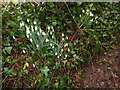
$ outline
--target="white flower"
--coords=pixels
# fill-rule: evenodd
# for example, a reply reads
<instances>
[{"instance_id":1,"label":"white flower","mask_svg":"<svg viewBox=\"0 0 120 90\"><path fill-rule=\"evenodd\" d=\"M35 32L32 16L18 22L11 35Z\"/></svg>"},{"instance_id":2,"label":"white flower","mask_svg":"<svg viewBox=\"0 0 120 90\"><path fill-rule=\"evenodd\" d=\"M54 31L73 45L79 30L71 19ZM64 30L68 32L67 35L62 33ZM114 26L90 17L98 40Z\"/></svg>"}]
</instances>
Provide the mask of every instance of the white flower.
<instances>
[{"instance_id":1,"label":"white flower","mask_svg":"<svg viewBox=\"0 0 120 90\"><path fill-rule=\"evenodd\" d=\"M81 15L78 16L81 17Z\"/></svg>"},{"instance_id":2,"label":"white flower","mask_svg":"<svg viewBox=\"0 0 120 90\"><path fill-rule=\"evenodd\" d=\"M32 42L32 39L29 40Z\"/></svg>"},{"instance_id":3,"label":"white flower","mask_svg":"<svg viewBox=\"0 0 120 90\"><path fill-rule=\"evenodd\" d=\"M54 46L51 47L54 48Z\"/></svg>"},{"instance_id":4,"label":"white flower","mask_svg":"<svg viewBox=\"0 0 120 90\"><path fill-rule=\"evenodd\" d=\"M38 37L40 34L38 31L37 33Z\"/></svg>"},{"instance_id":5,"label":"white flower","mask_svg":"<svg viewBox=\"0 0 120 90\"><path fill-rule=\"evenodd\" d=\"M53 29L52 25L51 28L52 29Z\"/></svg>"},{"instance_id":6,"label":"white flower","mask_svg":"<svg viewBox=\"0 0 120 90\"><path fill-rule=\"evenodd\" d=\"M28 24L29 23L29 19L27 19Z\"/></svg>"},{"instance_id":7,"label":"white flower","mask_svg":"<svg viewBox=\"0 0 120 90\"><path fill-rule=\"evenodd\" d=\"M33 62L32 66L35 68L35 64Z\"/></svg>"},{"instance_id":8,"label":"white flower","mask_svg":"<svg viewBox=\"0 0 120 90\"><path fill-rule=\"evenodd\" d=\"M64 47L68 46L68 44L67 42L64 46L66 46Z\"/></svg>"},{"instance_id":9,"label":"white flower","mask_svg":"<svg viewBox=\"0 0 120 90\"><path fill-rule=\"evenodd\" d=\"M35 26L35 30L37 30L37 26Z\"/></svg>"},{"instance_id":10,"label":"white flower","mask_svg":"<svg viewBox=\"0 0 120 90\"><path fill-rule=\"evenodd\" d=\"M63 49L60 50L63 52Z\"/></svg>"},{"instance_id":11,"label":"white flower","mask_svg":"<svg viewBox=\"0 0 120 90\"><path fill-rule=\"evenodd\" d=\"M77 55L75 54L72 56L75 57Z\"/></svg>"},{"instance_id":12,"label":"white flower","mask_svg":"<svg viewBox=\"0 0 120 90\"><path fill-rule=\"evenodd\" d=\"M24 53L26 53L24 49L23 52Z\"/></svg>"},{"instance_id":13,"label":"white flower","mask_svg":"<svg viewBox=\"0 0 120 90\"><path fill-rule=\"evenodd\" d=\"M59 56L56 57L59 59Z\"/></svg>"},{"instance_id":14,"label":"white flower","mask_svg":"<svg viewBox=\"0 0 120 90\"><path fill-rule=\"evenodd\" d=\"M93 21L93 19L89 20L92 21Z\"/></svg>"},{"instance_id":15,"label":"white flower","mask_svg":"<svg viewBox=\"0 0 120 90\"><path fill-rule=\"evenodd\" d=\"M65 58L67 58L67 54L65 54Z\"/></svg>"},{"instance_id":16,"label":"white flower","mask_svg":"<svg viewBox=\"0 0 120 90\"><path fill-rule=\"evenodd\" d=\"M24 23L22 21L20 24L20 27L24 26Z\"/></svg>"},{"instance_id":17,"label":"white flower","mask_svg":"<svg viewBox=\"0 0 120 90\"><path fill-rule=\"evenodd\" d=\"M32 32L34 32L33 26L31 25Z\"/></svg>"},{"instance_id":18,"label":"white flower","mask_svg":"<svg viewBox=\"0 0 120 90\"><path fill-rule=\"evenodd\" d=\"M57 55L57 53L54 54Z\"/></svg>"},{"instance_id":19,"label":"white flower","mask_svg":"<svg viewBox=\"0 0 120 90\"><path fill-rule=\"evenodd\" d=\"M37 43L36 47L38 48L39 46Z\"/></svg>"},{"instance_id":20,"label":"white flower","mask_svg":"<svg viewBox=\"0 0 120 90\"><path fill-rule=\"evenodd\" d=\"M48 30L50 30L50 27L48 25Z\"/></svg>"},{"instance_id":21,"label":"white flower","mask_svg":"<svg viewBox=\"0 0 120 90\"><path fill-rule=\"evenodd\" d=\"M90 12L90 16L94 16L92 12Z\"/></svg>"},{"instance_id":22,"label":"white flower","mask_svg":"<svg viewBox=\"0 0 120 90\"><path fill-rule=\"evenodd\" d=\"M14 39L15 39L14 35L13 38Z\"/></svg>"},{"instance_id":23,"label":"white flower","mask_svg":"<svg viewBox=\"0 0 120 90\"><path fill-rule=\"evenodd\" d=\"M64 33L62 33L62 36L64 36Z\"/></svg>"},{"instance_id":24,"label":"white flower","mask_svg":"<svg viewBox=\"0 0 120 90\"><path fill-rule=\"evenodd\" d=\"M61 55L62 54L58 55L61 56Z\"/></svg>"},{"instance_id":25,"label":"white flower","mask_svg":"<svg viewBox=\"0 0 120 90\"><path fill-rule=\"evenodd\" d=\"M82 10L83 13L86 11Z\"/></svg>"},{"instance_id":26,"label":"white flower","mask_svg":"<svg viewBox=\"0 0 120 90\"><path fill-rule=\"evenodd\" d=\"M43 37L45 34L46 36L45 32L42 32Z\"/></svg>"},{"instance_id":27,"label":"white flower","mask_svg":"<svg viewBox=\"0 0 120 90\"><path fill-rule=\"evenodd\" d=\"M68 39L67 35L66 38L67 39Z\"/></svg>"},{"instance_id":28,"label":"white flower","mask_svg":"<svg viewBox=\"0 0 120 90\"><path fill-rule=\"evenodd\" d=\"M54 29L51 30L54 32Z\"/></svg>"},{"instance_id":29,"label":"white flower","mask_svg":"<svg viewBox=\"0 0 120 90\"><path fill-rule=\"evenodd\" d=\"M37 24L37 22L35 21L32 23Z\"/></svg>"},{"instance_id":30,"label":"white flower","mask_svg":"<svg viewBox=\"0 0 120 90\"><path fill-rule=\"evenodd\" d=\"M50 35L52 35L52 32L50 32Z\"/></svg>"},{"instance_id":31,"label":"white flower","mask_svg":"<svg viewBox=\"0 0 120 90\"><path fill-rule=\"evenodd\" d=\"M53 38L54 38L53 34L52 37Z\"/></svg>"},{"instance_id":32,"label":"white flower","mask_svg":"<svg viewBox=\"0 0 120 90\"><path fill-rule=\"evenodd\" d=\"M40 27L40 29L40 34L42 31Z\"/></svg>"},{"instance_id":33,"label":"white flower","mask_svg":"<svg viewBox=\"0 0 120 90\"><path fill-rule=\"evenodd\" d=\"M29 27L26 26L26 30L27 28L26 33L27 35L30 34Z\"/></svg>"},{"instance_id":34,"label":"white flower","mask_svg":"<svg viewBox=\"0 0 120 90\"><path fill-rule=\"evenodd\" d=\"M61 39L64 40L64 38Z\"/></svg>"},{"instance_id":35,"label":"white flower","mask_svg":"<svg viewBox=\"0 0 120 90\"><path fill-rule=\"evenodd\" d=\"M52 47L52 44L49 45Z\"/></svg>"},{"instance_id":36,"label":"white flower","mask_svg":"<svg viewBox=\"0 0 120 90\"><path fill-rule=\"evenodd\" d=\"M69 47L68 49L68 53L70 51Z\"/></svg>"},{"instance_id":37,"label":"white flower","mask_svg":"<svg viewBox=\"0 0 120 90\"><path fill-rule=\"evenodd\" d=\"M47 42L50 40L46 39L46 43Z\"/></svg>"}]
</instances>

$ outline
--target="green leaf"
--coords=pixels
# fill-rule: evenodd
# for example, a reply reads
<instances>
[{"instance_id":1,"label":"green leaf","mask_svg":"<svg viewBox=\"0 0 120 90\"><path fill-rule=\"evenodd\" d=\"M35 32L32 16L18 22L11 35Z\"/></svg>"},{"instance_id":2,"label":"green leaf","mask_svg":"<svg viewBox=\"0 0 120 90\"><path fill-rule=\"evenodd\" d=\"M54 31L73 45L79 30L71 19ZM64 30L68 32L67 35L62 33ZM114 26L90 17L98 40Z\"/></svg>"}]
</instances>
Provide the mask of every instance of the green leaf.
<instances>
[{"instance_id":1,"label":"green leaf","mask_svg":"<svg viewBox=\"0 0 120 90\"><path fill-rule=\"evenodd\" d=\"M49 66L44 66L41 70L42 73L46 75L44 76L48 76L48 71L51 70L47 67Z\"/></svg>"},{"instance_id":2,"label":"green leaf","mask_svg":"<svg viewBox=\"0 0 120 90\"><path fill-rule=\"evenodd\" d=\"M9 55L11 53L12 47L5 47L4 50L6 50Z\"/></svg>"},{"instance_id":3,"label":"green leaf","mask_svg":"<svg viewBox=\"0 0 120 90\"><path fill-rule=\"evenodd\" d=\"M80 6L82 3L83 2L78 2L76 3Z\"/></svg>"},{"instance_id":4,"label":"green leaf","mask_svg":"<svg viewBox=\"0 0 120 90\"><path fill-rule=\"evenodd\" d=\"M52 3L54 2L49 2L48 4L52 9L55 5Z\"/></svg>"}]
</instances>

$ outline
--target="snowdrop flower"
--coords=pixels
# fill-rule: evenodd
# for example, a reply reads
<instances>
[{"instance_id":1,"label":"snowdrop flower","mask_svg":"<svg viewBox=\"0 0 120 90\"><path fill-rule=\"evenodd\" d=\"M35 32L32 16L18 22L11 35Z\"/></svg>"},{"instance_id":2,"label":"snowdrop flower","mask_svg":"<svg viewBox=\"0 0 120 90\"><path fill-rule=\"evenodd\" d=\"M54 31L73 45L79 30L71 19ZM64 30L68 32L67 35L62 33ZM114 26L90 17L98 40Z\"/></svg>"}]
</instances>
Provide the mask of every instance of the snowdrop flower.
<instances>
[{"instance_id":1,"label":"snowdrop flower","mask_svg":"<svg viewBox=\"0 0 120 90\"><path fill-rule=\"evenodd\" d=\"M15 39L14 35L13 38L14 39Z\"/></svg>"},{"instance_id":2,"label":"snowdrop flower","mask_svg":"<svg viewBox=\"0 0 120 90\"><path fill-rule=\"evenodd\" d=\"M26 26L26 30L27 28L26 33L28 38L29 38L30 30L29 32L29 27Z\"/></svg>"},{"instance_id":3,"label":"snowdrop flower","mask_svg":"<svg viewBox=\"0 0 120 90\"><path fill-rule=\"evenodd\" d=\"M32 32L34 32L33 26L31 25Z\"/></svg>"},{"instance_id":4,"label":"snowdrop flower","mask_svg":"<svg viewBox=\"0 0 120 90\"><path fill-rule=\"evenodd\" d=\"M63 52L63 49L60 50Z\"/></svg>"},{"instance_id":5,"label":"snowdrop flower","mask_svg":"<svg viewBox=\"0 0 120 90\"><path fill-rule=\"evenodd\" d=\"M34 40L30 39L31 42Z\"/></svg>"},{"instance_id":6,"label":"snowdrop flower","mask_svg":"<svg viewBox=\"0 0 120 90\"><path fill-rule=\"evenodd\" d=\"M48 30L50 30L50 27L48 25Z\"/></svg>"},{"instance_id":7,"label":"snowdrop flower","mask_svg":"<svg viewBox=\"0 0 120 90\"><path fill-rule=\"evenodd\" d=\"M82 10L83 13L86 11Z\"/></svg>"},{"instance_id":8,"label":"snowdrop flower","mask_svg":"<svg viewBox=\"0 0 120 90\"><path fill-rule=\"evenodd\" d=\"M54 48L54 47L55 46L51 47Z\"/></svg>"},{"instance_id":9,"label":"snowdrop flower","mask_svg":"<svg viewBox=\"0 0 120 90\"><path fill-rule=\"evenodd\" d=\"M59 56L56 57L59 59Z\"/></svg>"},{"instance_id":10,"label":"snowdrop flower","mask_svg":"<svg viewBox=\"0 0 120 90\"><path fill-rule=\"evenodd\" d=\"M35 30L37 30L37 26L35 26Z\"/></svg>"},{"instance_id":11,"label":"snowdrop flower","mask_svg":"<svg viewBox=\"0 0 120 90\"><path fill-rule=\"evenodd\" d=\"M90 12L90 16L94 16L92 12Z\"/></svg>"},{"instance_id":12,"label":"snowdrop flower","mask_svg":"<svg viewBox=\"0 0 120 90\"><path fill-rule=\"evenodd\" d=\"M24 49L23 51L24 55L26 53Z\"/></svg>"},{"instance_id":13,"label":"snowdrop flower","mask_svg":"<svg viewBox=\"0 0 120 90\"><path fill-rule=\"evenodd\" d=\"M67 35L66 38L67 39L68 39Z\"/></svg>"},{"instance_id":14,"label":"snowdrop flower","mask_svg":"<svg viewBox=\"0 0 120 90\"><path fill-rule=\"evenodd\" d=\"M65 54L65 58L67 58L67 54Z\"/></svg>"},{"instance_id":15,"label":"snowdrop flower","mask_svg":"<svg viewBox=\"0 0 120 90\"><path fill-rule=\"evenodd\" d=\"M78 16L81 17L81 15Z\"/></svg>"},{"instance_id":16,"label":"snowdrop flower","mask_svg":"<svg viewBox=\"0 0 120 90\"><path fill-rule=\"evenodd\" d=\"M20 24L20 27L24 26L24 23L22 21Z\"/></svg>"},{"instance_id":17,"label":"snowdrop flower","mask_svg":"<svg viewBox=\"0 0 120 90\"><path fill-rule=\"evenodd\" d=\"M62 36L64 36L64 33L62 33Z\"/></svg>"},{"instance_id":18,"label":"snowdrop flower","mask_svg":"<svg viewBox=\"0 0 120 90\"><path fill-rule=\"evenodd\" d=\"M40 29L40 34L42 31L40 27Z\"/></svg>"},{"instance_id":19,"label":"snowdrop flower","mask_svg":"<svg viewBox=\"0 0 120 90\"><path fill-rule=\"evenodd\" d=\"M57 55L57 53L54 54Z\"/></svg>"},{"instance_id":20,"label":"snowdrop flower","mask_svg":"<svg viewBox=\"0 0 120 90\"><path fill-rule=\"evenodd\" d=\"M94 18L97 19L99 17L97 16Z\"/></svg>"},{"instance_id":21,"label":"snowdrop flower","mask_svg":"<svg viewBox=\"0 0 120 90\"><path fill-rule=\"evenodd\" d=\"M37 43L36 47L38 48L39 46Z\"/></svg>"},{"instance_id":22,"label":"snowdrop flower","mask_svg":"<svg viewBox=\"0 0 120 90\"><path fill-rule=\"evenodd\" d=\"M52 47L52 44L49 45Z\"/></svg>"},{"instance_id":23,"label":"snowdrop flower","mask_svg":"<svg viewBox=\"0 0 120 90\"><path fill-rule=\"evenodd\" d=\"M38 31L37 33L38 37L40 34Z\"/></svg>"},{"instance_id":24,"label":"snowdrop flower","mask_svg":"<svg viewBox=\"0 0 120 90\"><path fill-rule=\"evenodd\" d=\"M68 49L68 53L70 51L69 47Z\"/></svg>"},{"instance_id":25,"label":"snowdrop flower","mask_svg":"<svg viewBox=\"0 0 120 90\"><path fill-rule=\"evenodd\" d=\"M72 56L75 57L77 55L75 54Z\"/></svg>"},{"instance_id":26,"label":"snowdrop flower","mask_svg":"<svg viewBox=\"0 0 120 90\"><path fill-rule=\"evenodd\" d=\"M64 46L66 46L64 47L68 46L68 44L67 42Z\"/></svg>"},{"instance_id":27,"label":"snowdrop flower","mask_svg":"<svg viewBox=\"0 0 120 90\"><path fill-rule=\"evenodd\" d=\"M28 24L29 23L29 19L27 19Z\"/></svg>"},{"instance_id":28,"label":"snowdrop flower","mask_svg":"<svg viewBox=\"0 0 120 90\"><path fill-rule=\"evenodd\" d=\"M50 40L46 39L46 43L47 42Z\"/></svg>"},{"instance_id":29,"label":"snowdrop flower","mask_svg":"<svg viewBox=\"0 0 120 90\"><path fill-rule=\"evenodd\" d=\"M52 37L53 38L54 38L53 34Z\"/></svg>"},{"instance_id":30,"label":"snowdrop flower","mask_svg":"<svg viewBox=\"0 0 120 90\"><path fill-rule=\"evenodd\" d=\"M54 32L54 29L51 30Z\"/></svg>"},{"instance_id":31,"label":"snowdrop flower","mask_svg":"<svg viewBox=\"0 0 120 90\"><path fill-rule=\"evenodd\" d=\"M50 32L50 35L52 35L52 32Z\"/></svg>"},{"instance_id":32,"label":"snowdrop flower","mask_svg":"<svg viewBox=\"0 0 120 90\"><path fill-rule=\"evenodd\" d=\"M46 35L45 32L42 32L42 35L45 36Z\"/></svg>"},{"instance_id":33,"label":"snowdrop flower","mask_svg":"<svg viewBox=\"0 0 120 90\"><path fill-rule=\"evenodd\" d=\"M35 21L32 23L37 24L37 22Z\"/></svg>"},{"instance_id":34,"label":"snowdrop flower","mask_svg":"<svg viewBox=\"0 0 120 90\"><path fill-rule=\"evenodd\" d=\"M33 62L32 66L35 68L35 64Z\"/></svg>"},{"instance_id":35,"label":"snowdrop flower","mask_svg":"<svg viewBox=\"0 0 120 90\"><path fill-rule=\"evenodd\" d=\"M61 39L64 40L64 38Z\"/></svg>"}]
</instances>

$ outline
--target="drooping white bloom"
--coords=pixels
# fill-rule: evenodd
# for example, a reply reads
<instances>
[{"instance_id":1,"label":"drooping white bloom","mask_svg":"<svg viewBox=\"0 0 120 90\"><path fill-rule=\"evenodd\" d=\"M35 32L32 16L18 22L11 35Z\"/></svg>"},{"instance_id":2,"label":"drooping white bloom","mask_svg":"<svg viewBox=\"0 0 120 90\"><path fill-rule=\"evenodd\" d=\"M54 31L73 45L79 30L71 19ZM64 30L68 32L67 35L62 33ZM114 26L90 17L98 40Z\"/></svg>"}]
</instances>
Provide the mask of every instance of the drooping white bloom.
<instances>
[{"instance_id":1,"label":"drooping white bloom","mask_svg":"<svg viewBox=\"0 0 120 90\"><path fill-rule=\"evenodd\" d=\"M39 46L37 43L36 47L38 48Z\"/></svg>"},{"instance_id":2,"label":"drooping white bloom","mask_svg":"<svg viewBox=\"0 0 120 90\"><path fill-rule=\"evenodd\" d=\"M26 53L24 49L23 51L24 55Z\"/></svg>"},{"instance_id":3,"label":"drooping white bloom","mask_svg":"<svg viewBox=\"0 0 120 90\"><path fill-rule=\"evenodd\" d=\"M30 39L31 42L34 40Z\"/></svg>"},{"instance_id":4,"label":"drooping white bloom","mask_svg":"<svg viewBox=\"0 0 120 90\"><path fill-rule=\"evenodd\" d=\"M82 10L83 13L86 11Z\"/></svg>"},{"instance_id":5,"label":"drooping white bloom","mask_svg":"<svg viewBox=\"0 0 120 90\"><path fill-rule=\"evenodd\" d=\"M29 23L29 19L27 19L28 24Z\"/></svg>"},{"instance_id":6,"label":"drooping white bloom","mask_svg":"<svg viewBox=\"0 0 120 90\"><path fill-rule=\"evenodd\" d=\"M78 16L81 17L81 15Z\"/></svg>"},{"instance_id":7,"label":"drooping white bloom","mask_svg":"<svg viewBox=\"0 0 120 90\"><path fill-rule=\"evenodd\" d=\"M42 32L42 35L45 36L46 35L45 32Z\"/></svg>"},{"instance_id":8,"label":"drooping white bloom","mask_svg":"<svg viewBox=\"0 0 120 90\"><path fill-rule=\"evenodd\" d=\"M93 19L89 20L92 21L93 21Z\"/></svg>"},{"instance_id":9,"label":"drooping white bloom","mask_svg":"<svg viewBox=\"0 0 120 90\"><path fill-rule=\"evenodd\" d=\"M54 38L53 34L52 37L53 38Z\"/></svg>"},{"instance_id":10,"label":"drooping white bloom","mask_svg":"<svg viewBox=\"0 0 120 90\"><path fill-rule=\"evenodd\" d=\"M68 45L68 43L67 43L63 46L67 47Z\"/></svg>"},{"instance_id":11,"label":"drooping white bloom","mask_svg":"<svg viewBox=\"0 0 120 90\"><path fill-rule=\"evenodd\" d=\"M29 27L26 26L26 34L29 39L30 30L29 32Z\"/></svg>"},{"instance_id":12,"label":"drooping white bloom","mask_svg":"<svg viewBox=\"0 0 120 90\"><path fill-rule=\"evenodd\" d=\"M32 25L31 24L31 29L33 33L34 31L34 29Z\"/></svg>"},{"instance_id":13,"label":"drooping white bloom","mask_svg":"<svg viewBox=\"0 0 120 90\"><path fill-rule=\"evenodd\" d=\"M67 35L66 38L67 39L68 39Z\"/></svg>"},{"instance_id":14,"label":"drooping white bloom","mask_svg":"<svg viewBox=\"0 0 120 90\"><path fill-rule=\"evenodd\" d=\"M47 42L50 40L46 39L46 43Z\"/></svg>"},{"instance_id":15,"label":"drooping white bloom","mask_svg":"<svg viewBox=\"0 0 120 90\"><path fill-rule=\"evenodd\" d=\"M48 30L50 30L50 27L48 25Z\"/></svg>"},{"instance_id":16,"label":"drooping white bloom","mask_svg":"<svg viewBox=\"0 0 120 90\"><path fill-rule=\"evenodd\" d=\"M56 57L59 59L59 56Z\"/></svg>"},{"instance_id":17,"label":"drooping white bloom","mask_svg":"<svg viewBox=\"0 0 120 90\"><path fill-rule=\"evenodd\" d=\"M24 26L24 22L21 22L20 25L20 27Z\"/></svg>"},{"instance_id":18,"label":"drooping white bloom","mask_svg":"<svg viewBox=\"0 0 120 90\"><path fill-rule=\"evenodd\" d=\"M35 68L35 64L33 62L32 66Z\"/></svg>"},{"instance_id":19,"label":"drooping white bloom","mask_svg":"<svg viewBox=\"0 0 120 90\"><path fill-rule=\"evenodd\" d=\"M64 40L64 38L61 39Z\"/></svg>"},{"instance_id":20,"label":"drooping white bloom","mask_svg":"<svg viewBox=\"0 0 120 90\"><path fill-rule=\"evenodd\" d=\"M67 54L65 54L65 58L67 58Z\"/></svg>"},{"instance_id":21,"label":"drooping white bloom","mask_svg":"<svg viewBox=\"0 0 120 90\"><path fill-rule=\"evenodd\" d=\"M54 45L51 47L54 48Z\"/></svg>"},{"instance_id":22,"label":"drooping white bloom","mask_svg":"<svg viewBox=\"0 0 120 90\"><path fill-rule=\"evenodd\" d=\"M77 55L75 54L72 56L75 57Z\"/></svg>"},{"instance_id":23,"label":"drooping white bloom","mask_svg":"<svg viewBox=\"0 0 120 90\"><path fill-rule=\"evenodd\" d=\"M54 54L57 55L57 53Z\"/></svg>"},{"instance_id":24,"label":"drooping white bloom","mask_svg":"<svg viewBox=\"0 0 120 90\"><path fill-rule=\"evenodd\" d=\"M63 52L63 49L60 50Z\"/></svg>"},{"instance_id":25,"label":"drooping white bloom","mask_svg":"<svg viewBox=\"0 0 120 90\"><path fill-rule=\"evenodd\" d=\"M50 35L52 35L52 32L50 32Z\"/></svg>"},{"instance_id":26,"label":"drooping white bloom","mask_svg":"<svg viewBox=\"0 0 120 90\"><path fill-rule=\"evenodd\" d=\"M52 47L52 44L49 45Z\"/></svg>"},{"instance_id":27,"label":"drooping white bloom","mask_svg":"<svg viewBox=\"0 0 120 90\"><path fill-rule=\"evenodd\" d=\"M37 30L37 26L35 26L35 30Z\"/></svg>"},{"instance_id":28,"label":"drooping white bloom","mask_svg":"<svg viewBox=\"0 0 120 90\"><path fill-rule=\"evenodd\" d=\"M68 49L68 53L70 51L69 47Z\"/></svg>"},{"instance_id":29,"label":"drooping white bloom","mask_svg":"<svg viewBox=\"0 0 120 90\"><path fill-rule=\"evenodd\" d=\"M40 34L38 31L37 33L38 37Z\"/></svg>"},{"instance_id":30,"label":"drooping white bloom","mask_svg":"<svg viewBox=\"0 0 120 90\"><path fill-rule=\"evenodd\" d=\"M90 16L94 16L95 15L91 12L90 11Z\"/></svg>"},{"instance_id":31,"label":"drooping white bloom","mask_svg":"<svg viewBox=\"0 0 120 90\"><path fill-rule=\"evenodd\" d=\"M37 24L37 22L35 21L32 23Z\"/></svg>"},{"instance_id":32,"label":"drooping white bloom","mask_svg":"<svg viewBox=\"0 0 120 90\"><path fill-rule=\"evenodd\" d=\"M42 31L40 27L40 29L40 34Z\"/></svg>"},{"instance_id":33,"label":"drooping white bloom","mask_svg":"<svg viewBox=\"0 0 120 90\"><path fill-rule=\"evenodd\" d=\"M14 35L13 38L14 39L15 39Z\"/></svg>"},{"instance_id":34,"label":"drooping white bloom","mask_svg":"<svg viewBox=\"0 0 120 90\"><path fill-rule=\"evenodd\" d=\"M64 36L64 33L62 33L62 36Z\"/></svg>"}]
</instances>

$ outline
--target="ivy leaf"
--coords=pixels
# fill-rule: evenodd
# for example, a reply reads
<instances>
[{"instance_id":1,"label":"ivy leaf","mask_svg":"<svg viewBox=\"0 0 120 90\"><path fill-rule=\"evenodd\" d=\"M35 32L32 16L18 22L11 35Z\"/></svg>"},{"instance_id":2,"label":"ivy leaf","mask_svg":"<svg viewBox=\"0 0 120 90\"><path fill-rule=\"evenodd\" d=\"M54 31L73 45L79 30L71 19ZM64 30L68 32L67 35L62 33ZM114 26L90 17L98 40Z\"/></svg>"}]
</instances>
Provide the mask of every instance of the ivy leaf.
<instances>
[{"instance_id":1,"label":"ivy leaf","mask_svg":"<svg viewBox=\"0 0 120 90\"><path fill-rule=\"evenodd\" d=\"M41 71L44 75L45 73L45 76L48 76L48 72L50 69L46 66L42 68Z\"/></svg>"},{"instance_id":2,"label":"ivy leaf","mask_svg":"<svg viewBox=\"0 0 120 90\"><path fill-rule=\"evenodd\" d=\"M12 49L12 47L5 47L4 50L7 51L8 54L10 54Z\"/></svg>"},{"instance_id":3,"label":"ivy leaf","mask_svg":"<svg viewBox=\"0 0 120 90\"><path fill-rule=\"evenodd\" d=\"M51 1L50 3L47 4L52 8L55 6Z\"/></svg>"}]
</instances>

